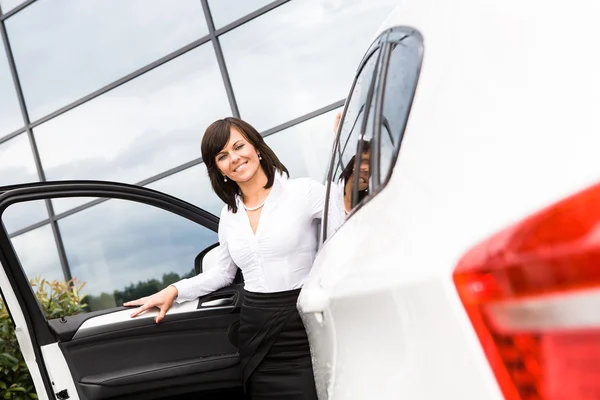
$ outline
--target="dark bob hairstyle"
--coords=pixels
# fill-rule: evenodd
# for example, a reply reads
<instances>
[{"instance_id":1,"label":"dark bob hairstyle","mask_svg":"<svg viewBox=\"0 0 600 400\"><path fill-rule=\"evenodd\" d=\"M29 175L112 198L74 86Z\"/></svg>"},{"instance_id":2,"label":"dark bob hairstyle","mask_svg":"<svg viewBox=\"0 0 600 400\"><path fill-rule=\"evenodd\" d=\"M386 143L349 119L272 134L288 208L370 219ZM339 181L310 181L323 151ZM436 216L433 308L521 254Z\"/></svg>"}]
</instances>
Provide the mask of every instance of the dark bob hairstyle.
<instances>
[{"instance_id":1,"label":"dark bob hairstyle","mask_svg":"<svg viewBox=\"0 0 600 400\"><path fill-rule=\"evenodd\" d=\"M289 173L287 169L280 161L271 148L267 145L262 137L255 128L246 122L240 119L232 117L228 117L213 122L206 130L201 143L201 150L202 158L206 166L211 183L213 189L219 198L228 206L228 210L236 213L238 208L236 201L236 196L241 194L240 189L236 182L229 179L225 182L222 174L218 168L216 162L216 156L226 145L230 138L231 127L237 129L247 141L252 144L262 158L260 163L268 179L265 189L272 187L275 177L275 172L286 173L289 178Z\"/></svg>"}]
</instances>

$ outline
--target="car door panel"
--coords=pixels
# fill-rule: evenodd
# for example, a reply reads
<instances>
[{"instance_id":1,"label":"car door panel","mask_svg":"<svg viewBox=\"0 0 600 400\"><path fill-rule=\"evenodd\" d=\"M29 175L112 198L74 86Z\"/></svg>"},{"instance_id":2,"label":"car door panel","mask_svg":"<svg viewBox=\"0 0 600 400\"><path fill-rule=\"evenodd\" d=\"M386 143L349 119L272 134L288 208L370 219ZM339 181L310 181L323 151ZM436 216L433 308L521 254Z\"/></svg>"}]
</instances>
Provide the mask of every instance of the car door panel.
<instances>
[{"instance_id":1,"label":"car door panel","mask_svg":"<svg viewBox=\"0 0 600 400\"><path fill-rule=\"evenodd\" d=\"M71 340L60 344L75 381L81 392L91 399L110 398L117 396L136 393L150 389L154 390L185 385L191 375L197 384L220 382L233 386L239 385L239 376L237 347L230 342L230 331L238 319L238 314L231 313L225 316L216 315L197 318L190 316L186 319L173 321L167 318L157 325L153 319L148 319L145 325L119 329Z\"/></svg>"},{"instance_id":2,"label":"car door panel","mask_svg":"<svg viewBox=\"0 0 600 400\"><path fill-rule=\"evenodd\" d=\"M103 310L55 319L48 321L51 331L62 341L67 341L115 331L131 329L136 327L156 324L154 319L158 314L158 309L150 310L132 319L130 315L135 307L120 307L113 309ZM226 313L238 313L243 293L240 285L231 285L195 300L179 304L174 303L163 321L172 322L193 318L195 313L202 313L201 318L213 315L220 315Z\"/></svg>"},{"instance_id":3,"label":"car door panel","mask_svg":"<svg viewBox=\"0 0 600 400\"><path fill-rule=\"evenodd\" d=\"M232 390L237 393L241 389L237 340L240 307L243 297L243 286L240 273L233 284L190 302L175 304L159 324L154 321L159 310L151 310L135 318L129 317L134 308L118 307L78 315L46 320L43 315L6 232L3 228L0 232L0 260L19 301L19 306L24 311L40 369L47 382L46 389L49 394L63 393L59 397L84 399L153 398L194 393L206 393L216 390ZM160 208L194 222L215 232L218 225L218 218L188 203L156 191L124 184L85 181L76 182L37 183L29 185L20 185L12 190L0 189L0 214L14 202L79 196L126 200ZM55 383L57 371L46 371L59 364L58 357L65 360L77 393L67 392L69 385L61 378L60 388ZM199 273L202 268L204 256L219 245L215 244L203 249L188 265ZM53 354L54 360L44 360L44 355Z\"/></svg>"},{"instance_id":4,"label":"car door panel","mask_svg":"<svg viewBox=\"0 0 600 400\"><path fill-rule=\"evenodd\" d=\"M33 380L40 399L48 399L54 392L42 354L41 346L52 343L53 338L49 331L46 322L37 318L32 318L31 310L39 310L39 306L33 296L26 294L32 292L28 282L16 278L13 269L7 266L18 262L13 252L7 250L12 246L5 232L4 226L0 223L0 264L3 268L0 280L2 299L7 308L8 313L15 325L15 333L22 353Z\"/></svg>"}]
</instances>

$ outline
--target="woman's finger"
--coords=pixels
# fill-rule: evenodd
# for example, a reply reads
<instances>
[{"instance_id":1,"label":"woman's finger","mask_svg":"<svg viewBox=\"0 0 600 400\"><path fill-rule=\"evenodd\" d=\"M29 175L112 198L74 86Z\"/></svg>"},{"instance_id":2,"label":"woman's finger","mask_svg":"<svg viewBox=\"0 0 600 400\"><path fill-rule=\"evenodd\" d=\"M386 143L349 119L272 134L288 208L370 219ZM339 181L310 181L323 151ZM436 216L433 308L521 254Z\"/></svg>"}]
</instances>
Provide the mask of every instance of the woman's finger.
<instances>
[{"instance_id":1,"label":"woman's finger","mask_svg":"<svg viewBox=\"0 0 600 400\"><path fill-rule=\"evenodd\" d=\"M138 299L127 302L122 305L126 306L138 306L142 305L146 302L147 298L148 297L145 297Z\"/></svg>"},{"instance_id":2,"label":"woman's finger","mask_svg":"<svg viewBox=\"0 0 600 400\"><path fill-rule=\"evenodd\" d=\"M337 131L342 114L342 112L340 111L337 113L336 114L334 120L334 130L333 128L334 133L337 132Z\"/></svg>"},{"instance_id":3,"label":"woman's finger","mask_svg":"<svg viewBox=\"0 0 600 400\"><path fill-rule=\"evenodd\" d=\"M157 323L161 322L164 318L167 312L170 307L166 304L163 304L160 308L160 310L159 314L156 318L156 323Z\"/></svg>"},{"instance_id":4,"label":"woman's finger","mask_svg":"<svg viewBox=\"0 0 600 400\"><path fill-rule=\"evenodd\" d=\"M136 310L131 314L131 318L133 318L137 316L141 313L149 309L150 308L154 307L154 304L150 302L148 302L140 307L140 308Z\"/></svg>"}]
</instances>

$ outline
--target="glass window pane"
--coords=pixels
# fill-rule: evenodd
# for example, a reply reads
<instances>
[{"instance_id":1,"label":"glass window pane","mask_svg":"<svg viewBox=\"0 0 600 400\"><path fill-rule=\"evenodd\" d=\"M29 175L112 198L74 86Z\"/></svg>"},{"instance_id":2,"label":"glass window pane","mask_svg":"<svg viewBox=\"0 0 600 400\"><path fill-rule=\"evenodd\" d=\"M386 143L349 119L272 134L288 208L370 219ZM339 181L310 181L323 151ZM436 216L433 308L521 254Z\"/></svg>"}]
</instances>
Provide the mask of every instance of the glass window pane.
<instances>
[{"instance_id":1,"label":"glass window pane","mask_svg":"<svg viewBox=\"0 0 600 400\"><path fill-rule=\"evenodd\" d=\"M0 5L2 9L2 13L5 14L17 6L23 3L26 0L0 0Z\"/></svg>"},{"instance_id":2,"label":"glass window pane","mask_svg":"<svg viewBox=\"0 0 600 400\"><path fill-rule=\"evenodd\" d=\"M24 125L12 77L10 71L4 45L2 41L0 41L0 137L17 130Z\"/></svg>"},{"instance_id":3,"label":"glass window pane","mask_svg":"<svg viewBox=\"0 0 600 400\"><path fill-rule=\"evenodd\" d=\"M205 164L202 163L148 185L148 187L179 198L197 206L219 217L224 204L214 192L210 183Z\"/></svg>"},{"instance_id":4,"label":"glass window pane","mask_svg":"<svg viewBox=\"0 0 600 400\"><path fill-rule=\"evenodd\" d=\"M46 225L12 238L12 244L23 268L29 280L39 277L50 281L54 280L63 281L65 280L59 258L55 240L50 225Z\"/></svg>"},{"instance_id":5,"label":"glass window pane","mask_svg":"<svg viewBox=\"0 0 600 400\"><path fill-rule=\"evenodd\" d=\"M395 155L400 150L401 140L416 87L420 66L423 47L421 35L411 28L399 27L386 34L385 40L367 61L359 74L341 126L340 136L334 152L334 170L327 211L327 237L331 236L345 221L347 217L356 207L365 202L386 182L392 171L395 161ZM375 99L383 92L383 102L380 109L375 110ZM384 69L384 59L389 60L386 80L381 79ZM374 126L377 114L382 124L381 128ZM374 95L369 104L368 93L372 86ZM373 138L378 130L381 134L379 143ZM390 57L377 57L388 52ZM379 171L379 179L372 172ZM362 124L366 116L366 124Z\"/></svg>"},{"instance_id":6,"label":"glass window pane","mask_svg":"<svg viewBox=\"0 0 600 400\"><path fill-rule=\"evenodd\" d=\"M376 50L371 56L363 68L358 78L349 102L344 120L341 123L341 130L335 153L334 173L333 175L334 181L339 180L344 171L350 168L351 162L354 158L357 148L359 137L363 140L367 141L372 138L373 130L373 126L371 122L373 118L374 96L371 100L371 103L367 105L368 95L369 89L373 81L374 73L375 68L380 68L377 64L380 51ZM368 120L365 125L364 121L366 115ZM364 133L362 129L364 123L365 127Z\"/></svg>"},{"instance_id":7,"label":"glass window pane","mask_svg":"<svg viewBox=\"0 0 600 400\"><path fill-rule=\"evenodd\" d=\"M267 137L265 141L274 151L283 164L288 168L291 177L310 177L320 182L324 182L330 156L334 136L333 129L335 114L340 110L334 110L310 120Z\"/></svg>"},{"instance_id":8,"label":"glass window pane","mask_svg":"<svg viewBox=\"0 0 600 400\"><path fill-rule=\"evenodd\" d=\"M200 0L179 0L175 2L166 0L62 0L57 1L38 1L6 21L6 25L31 119L35 120L122 77L203 36L208 32Z\"/></svg>"},{"instance_id":9,"label":"glass window pane","mask_svg":"<svg viewBox=\"0 0 600 400\"><path fill-rule=\"evenodd\" d=\"M372 118L373 99L371 104L367 104L369 88L372 84L375 70L378 66L379 50L377 50L367 60L358 77L354 88L347 105L346 113L341 123L340 134L334 150L334 163L333 167L334 173L332 179L327 211L327 237L331 236L345 221L348 214L353 209L352 198L352 189L354 182L355 157L359 137L366 141L372 137L372 126L369 122ZM359 196L366 196L369 190L368 183L368 169L364 180L362 170L359 179ZM368 120L365 126L366 130L362 136L361 132L365 116L367 115Z\"/></svg>"},{"instance_id":10,"label":"glass window pane","mask_svg":"<svg viewBox=\"0 0 600 400\"><path fill-rule=\"evenodd\" d=\"M230 109L212 46L208 44L192 51L138 78L34 129L40 155L48 180L71 179L94 179L135 183L199 157L201 138L207 126L215 120L230 115ZM81 204L81 199L58 199L54 201L57 213L63 212L77 204Z\"/></svg>"},{"instance_id":11,"label":"glass window pane","mask_svg":"<svg viewBox=\"0 0 600 400\"><path fill-rule=\"evenodd\" d=\"M35 201L31 201L16 203L9 206L4 212L2 216L2 221L8 233L11 234L43 220L48 219L47 209L44 200L37 200Z\"/></svg>"},{"instance_id":12,"label":"glass window pane","mask_svg":"<svg viewBox=\"0 0 600 400\"><path fill-rule=\"evenodd\" d=\"M218 29L264 6L272 2L272 0L209 0L209 4L215 28Z\"/></svg>"},{"instance_id":13,"label":"glass window pane","mask_svg":"<svg viewBox=\"0 0 600 400\"><path fill-rule=\"evenodd\" d=\"M8 141L0 144L0 186L10 185L20 183L31 182L38 181L37 171L35 165L28 136L24 133Z\"/></svg>"},{"instance_id":14,"label":"glass window pane","mask_svg":"<svg viewBox=\"0 0 600 400\"><path fill-rule=\"evenodd\" d=\"M116 199L112 199L58 221L72 275L82 282L87 282L83 292L91 297L88 302L92 311L121 305L122 301L153 293L165 286L187 275L193 274L195 257L205 248L218 241L217 234L195 223L167 211L143 204Z\"/></svg>"},{"instance_id":15,"label":"glass window pane","mask_svg":"<svg viewBox=\"0 0 600 400\"><path fill-rule=\"evenodd\" d=\"M28 137L24 133L4 143L0 144L0 186L10 185L29 182L38 182L38 177ZM35 202L18 203L10 206L3 216L3 222L9 233L9 234L32 224L48 218L47 210L43 201Z\"/></svg>"},{"instance_id":16,"label":"glass window pane","mask_svg":"<svg viewBox=\"0 0 600 400\"><path fill-rule=\"evenodd\" d=\"M242 117L261 131L342 99L346 97L357 67L377 29L397 4L397 0L352 0L342 1L320 0L304 0L290 2L222 36L221 41L229 72Z\"/></svg>"},{"instance_id":17,"label":"glass window pane","mask_svg":"<svg viewBox=\"0 0 600 400\"><path fill-rule=\"evenodd\" d=\"M421 38L414 35L409 35L402 42L393 44L388 69L383 103L380 151L380 175L381 183L385 182L393 167L395 161L393 157L399 147L408 117L409 109L413 99L421 60Z\"/></svg>"}]
</instances>

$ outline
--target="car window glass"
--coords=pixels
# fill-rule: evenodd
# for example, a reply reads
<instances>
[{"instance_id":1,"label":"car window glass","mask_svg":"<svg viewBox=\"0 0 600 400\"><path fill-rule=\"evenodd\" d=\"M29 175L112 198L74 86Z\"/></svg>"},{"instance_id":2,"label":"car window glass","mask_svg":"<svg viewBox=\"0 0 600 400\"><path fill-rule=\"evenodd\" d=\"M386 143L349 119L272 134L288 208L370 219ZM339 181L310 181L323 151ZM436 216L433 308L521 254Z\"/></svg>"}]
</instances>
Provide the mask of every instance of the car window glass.
<instances>
[{"instance_id":1,"label":"car window glass","mask_svg":"<svg viewBox=\"0 0 600 400\"><path fill-rule=\"evenodd\" d=\"M399 148L405 128L413 98L421 62L421 55L420 36L412 34L399 41L391 43L389 63L387 67L386 82L383 96L380 138L380 177L382 184L389 176L393 165L396 152Z\"/></svg>"},{"instance_id":2,"label":"car window glass","mask_svg":"<svg viewBox=\"0 0 600 400\"><path fill-rule=\"evenodd\" d=\"M348 196L347 185L353 181L349 176L351 166L355 160L354 156L356 152L359 135L363 138L369 136L371 131L369 117L373 104L367 104L369 97L369 91L373 95L373 80L381 51L377 48L367 59L359 73L351 93L343 120L340 124L340 132L334 145L333 173L328 201L329 206L327 212L327 226L328 236L336 230L343 222L346 216Z\"/></svg>"},{"instance_id":3,"label":"car window glass","mask_svg":"<svg viewBox=\"0 0 600 400\"><path fill-rule=\"evenodd\" d=\"M57 224L60 231L67 261L67 267L61 265L50 224L11 238L14 249L29 280L34 281L44 279L53 284L64 282L71 276L81 284L86 283L79 295L84 295L85 311L95 311L120 306L126 301L150 295L182 278L194 276L194 260L199 253L218 241L216 232L168 211L138 202L116 199L111 199L58 220ZM2 216L9 215L11 208L22 203L17 203L8 207ZM86 201L98 200L86 197ZM57 314L53 318L62 317Z\"/></svg>"},{"instance_id":4,"label":"car window glass","mask_svg":"<svg viewBox=\"0 0 600 400\"><path fill-rule=\"evenodd\" d=\"M359 206L375 195L388 180L398 154L415 91L422 58L422 36L413 29L400 27L385 31L374 45L376 49L358 73L336 140L330 174L329 191L327 202L325 240L333 234Z\"/></svg>"}]
</instances>

